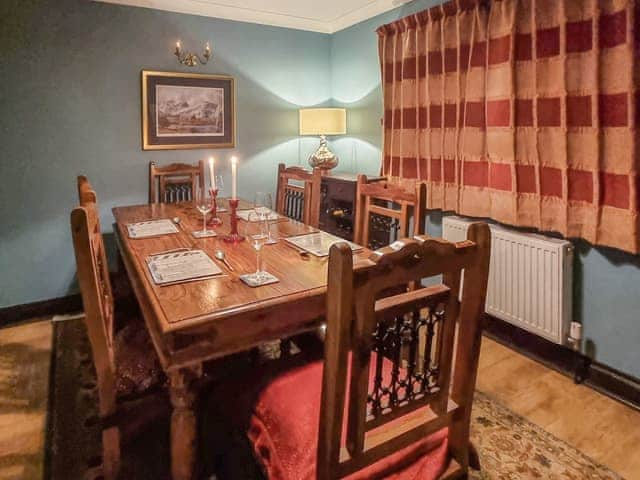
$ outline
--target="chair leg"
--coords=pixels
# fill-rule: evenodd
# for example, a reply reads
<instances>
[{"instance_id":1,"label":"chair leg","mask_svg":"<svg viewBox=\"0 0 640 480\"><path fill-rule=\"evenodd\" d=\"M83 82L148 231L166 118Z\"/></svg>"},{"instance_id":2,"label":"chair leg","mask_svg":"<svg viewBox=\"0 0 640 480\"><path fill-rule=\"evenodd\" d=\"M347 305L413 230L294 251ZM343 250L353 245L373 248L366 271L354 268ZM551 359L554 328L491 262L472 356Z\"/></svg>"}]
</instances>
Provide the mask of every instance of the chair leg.
<instances>
[{"instance_id":1,"label":"chair leg","mask_svg":"<svg viewBox=\"0 0 640 480\"><path fill-rule=\"evenodd\" d=\"M473 469L479 471L481 470L480 458L477 449L473 443L469 441L469 466Z\"/></svg>"},{"instance_id":2,"label":"chair leg","mask_svg":"<svg viewBox=\"0 0 640 480\"><path fill-rule=\"evenodd\" d=\"M117 479L120 466L120 434L117 427L112 427L102 432L103 452L103 463L102 465L104 478L107 480Z\"/></svg>"},{"instance_id":3,"label":"chair leg","mask_svg":"<svg viewBox=\"0 0 640 480\"><path fill-rule=\"evenodd\" d=\"M466 480L468 477L468 471L458 467L458 468L452 470L450 469L443 473L439 480Z\"/></svg>"}]
</instances>

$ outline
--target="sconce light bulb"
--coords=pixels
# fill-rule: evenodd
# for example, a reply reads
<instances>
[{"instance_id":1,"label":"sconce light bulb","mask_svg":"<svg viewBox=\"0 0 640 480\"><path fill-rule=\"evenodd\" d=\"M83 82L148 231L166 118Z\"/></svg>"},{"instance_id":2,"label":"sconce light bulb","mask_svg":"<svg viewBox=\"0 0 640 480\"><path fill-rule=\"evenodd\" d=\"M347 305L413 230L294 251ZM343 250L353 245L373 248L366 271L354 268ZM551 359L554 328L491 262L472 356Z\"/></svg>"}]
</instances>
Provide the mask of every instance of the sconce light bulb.
<instances>
[{"instance_id":1,"label":"sconce light bulb","mask_svg":"<svg viewBox=\"0 0 640 480\"><path fill-rule=\"evenodd\" d=\"M179 63L188 66L193 67L199 64L203 65L207 63L211 57L211 49L210 42L206 42L204 54L204 58L202 58L197 54L187 51L183 51L180 40L176 41L176 48L174 53L178 58Z\"/></svg>"}]
</instances>

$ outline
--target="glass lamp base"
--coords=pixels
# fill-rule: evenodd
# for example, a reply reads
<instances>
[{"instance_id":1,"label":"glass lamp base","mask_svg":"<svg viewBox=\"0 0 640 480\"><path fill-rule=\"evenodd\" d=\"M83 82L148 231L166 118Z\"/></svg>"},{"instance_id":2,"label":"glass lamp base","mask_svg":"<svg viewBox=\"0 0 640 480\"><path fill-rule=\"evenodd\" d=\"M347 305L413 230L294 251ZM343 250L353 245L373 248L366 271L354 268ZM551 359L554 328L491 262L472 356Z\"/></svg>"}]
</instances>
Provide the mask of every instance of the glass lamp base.
<instances>
[{"instance_id":1,"label":"glass lamp base","mask_svg":"<svg viewBox=\"0 0 640 480\"><path fill-rule=\"evenodd\" d=\"M309 158L309 163L312 168L318 168L328 170L332 169L338 165L338 157L334 153L330 151L327 145L326 137L322 134L319 147Z\"/></svg>"}]
</instances>

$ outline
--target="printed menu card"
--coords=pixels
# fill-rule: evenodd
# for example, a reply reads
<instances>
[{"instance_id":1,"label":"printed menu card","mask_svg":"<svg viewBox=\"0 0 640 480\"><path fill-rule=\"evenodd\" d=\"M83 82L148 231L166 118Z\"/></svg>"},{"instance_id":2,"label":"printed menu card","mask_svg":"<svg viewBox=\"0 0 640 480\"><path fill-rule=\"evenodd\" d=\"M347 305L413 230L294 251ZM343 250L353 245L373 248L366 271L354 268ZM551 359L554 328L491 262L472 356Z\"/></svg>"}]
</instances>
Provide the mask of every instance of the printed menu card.
<instances>
[{"instance_id":1,"label":"printed menu card","mask_svg":"<svg viewBox=\"0 0 640 480\"><path fill-rule=\"evenodd\" d=\"M342 242L346 242L354 252L363 248L358 245L323 231L314 233L301 235L285 238L286 241L301 249L319 257L328 256L331 246L335 243Z\"/></svg>"},{"instance_id":2,"label":"printed menu card","mask_svg":"<svg viewBox=\"0 0 640 480\"><path fill-rule=\"evenodd\" d=\"M155 283L160 285L197 280L220 274L222 271L214 261L202 250L190 250L157 255L148 257L147 264L152 277Z\"/></svg>"},{"instance_id":3,"label":"printed menu card","mask_svg":"<svg viewBox=\"0 0 640 480\"><path fill-rule=\"evenodd\" d=\"M238 210L236 213L238 217L244 221L249 221L249 215L255 211L253 210ZM268 216L267 220L271 221L275 221L284 218L275 212L271 211L268 215ZM252 220L253 221L258 221L262 219L263 218L257 218Z\"/></svg>"},{"instance_id":4,"label":"printed menu card","mask_svg":"<svg viewBox=\"0 0 640 480\"><path fill-rule=\"evenodd\" d=\"M178 233L178 229L172 221L168 219L160 219L158 220L152 220L141 222L127 224L127 228L129 237L134 239L158 236L162 235Z\"/></svg>"}]
</instances>

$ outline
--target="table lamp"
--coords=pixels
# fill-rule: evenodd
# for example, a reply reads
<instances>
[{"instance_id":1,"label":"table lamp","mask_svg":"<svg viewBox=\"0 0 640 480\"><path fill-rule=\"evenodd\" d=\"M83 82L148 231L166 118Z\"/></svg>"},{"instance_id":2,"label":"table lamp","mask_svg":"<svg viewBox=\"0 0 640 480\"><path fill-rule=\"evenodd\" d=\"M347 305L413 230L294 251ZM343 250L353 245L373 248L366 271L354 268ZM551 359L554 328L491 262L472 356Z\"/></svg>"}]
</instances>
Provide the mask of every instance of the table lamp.
<instances>
[{"instance_id":1,"label":"table lamp","mask_svg":"<svg viewBox=\"0 0 640 480\"><path fill-rule=\"evenodd\" d=\"M326 138L327 135L341 135L346 133L346 110L341 108L310 108L310 109L299 109L299 131L300 135L309 135L320 136L320 146L309 158L309 164L314 168L319 168L328 170L333 168L338 165L338 157L328 149Z\"/></svg>"}]
</instances>

